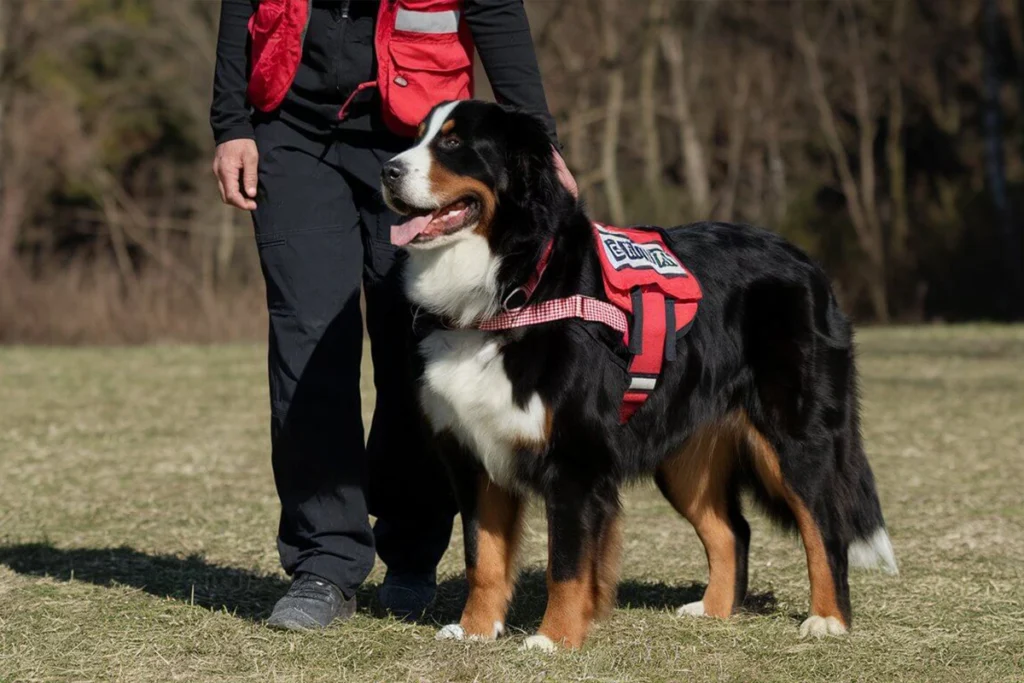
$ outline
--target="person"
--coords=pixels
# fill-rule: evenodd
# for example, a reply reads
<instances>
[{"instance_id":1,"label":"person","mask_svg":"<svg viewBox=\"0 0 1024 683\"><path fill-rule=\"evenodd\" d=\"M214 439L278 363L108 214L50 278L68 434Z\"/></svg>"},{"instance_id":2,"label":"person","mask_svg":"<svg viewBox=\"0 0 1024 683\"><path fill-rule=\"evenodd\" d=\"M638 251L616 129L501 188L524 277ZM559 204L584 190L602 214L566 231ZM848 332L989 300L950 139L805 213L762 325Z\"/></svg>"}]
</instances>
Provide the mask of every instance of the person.
<instances>
[{"instance_id":1,"label":"person","mask_svg":"<svg viewBox=\"0 0 1024 683\"><path fill-rule=\"evenodd\" d=\"M355 592L373 567L375 549L388 569L377 595L383 607L401 618L416 618L432 602L436 588L436 567L448 545L456 507L440 462L428 453L416 403L411 312L398 282L400 255L390 243L390 229L396 218L383 204L378 184L382 164L411 144L417 122L439 101L471 96L473 48L477 51L497 99L543 117L557 151L556 128L547 106L523 0L316 0L222 0L211 114L216 147L214 169L223 202L252 213L269 314L268 362L272 467L281 509L277 540L281 564L293 583L274 608L267 625L287 629L319 629L355 613ZM363 325L360 301L362 287L377 398L365 447L360 390ZM555 151L567 185L573 180Z\"/></svg>"}]
</instances>

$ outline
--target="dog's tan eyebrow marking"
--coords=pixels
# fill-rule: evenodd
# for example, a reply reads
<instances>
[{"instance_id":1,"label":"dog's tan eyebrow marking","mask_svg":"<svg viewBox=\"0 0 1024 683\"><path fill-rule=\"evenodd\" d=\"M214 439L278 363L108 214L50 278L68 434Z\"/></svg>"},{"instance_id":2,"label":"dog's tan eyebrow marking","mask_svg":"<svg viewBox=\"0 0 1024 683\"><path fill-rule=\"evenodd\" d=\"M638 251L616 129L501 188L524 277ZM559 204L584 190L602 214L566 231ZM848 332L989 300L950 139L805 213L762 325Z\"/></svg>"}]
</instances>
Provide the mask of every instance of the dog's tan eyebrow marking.
<instances>
[{"instance_id":1,"label":"dog's tan eyebrow marking","mask_svg":"<svg viewBox=\"0 0 1024 683\"><path fill-rule=\"evenodd\" d=\"M441 134L448 134L455 126L455 121L452 119L448 119L442 126L440 130Z\"/></svg>"},{"instance_id":2,"label":"dog's tan eyebrow marking","mask_svg":"<svg viewBox=\"0 0 1024 683\"><path fill-rule=\"evenodd\" d=\"M426 131L426 121L424 121L419 124L417 132L417 138L422 138Z\"/></svg>"}]
</instances>

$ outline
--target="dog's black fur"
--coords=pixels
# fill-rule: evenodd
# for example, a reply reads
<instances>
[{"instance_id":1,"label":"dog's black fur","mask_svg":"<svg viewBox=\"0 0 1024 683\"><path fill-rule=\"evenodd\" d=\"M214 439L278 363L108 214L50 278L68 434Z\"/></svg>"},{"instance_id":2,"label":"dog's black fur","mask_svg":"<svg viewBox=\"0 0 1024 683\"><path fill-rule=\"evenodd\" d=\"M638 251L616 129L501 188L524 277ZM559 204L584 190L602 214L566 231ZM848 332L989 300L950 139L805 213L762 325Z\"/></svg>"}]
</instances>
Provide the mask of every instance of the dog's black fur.
<instances>
[{"instance_id":1,"label":"dog's black fur","mask_svg":"<svg viewBox=\"0 0 1024 683\"><path fill-rule=\"evenodd\" d=\"M608 537L620 511L620 488L627 482L654 478L671 502L696 525L707 547L713 577L724 561L715 555L715 544L732 551L732 596L705 611L712 614L737 608L746 592L749 527L743 517L739 494L748 490L776 521L805 534L815 596L810 616L836 619L844 628L810 627L811 633L838 632L851 624L847 571L849 546L885 535L881 509L860 436L856 368L851 326L839 307L826 274L800 250L774 233L753 227L711 222L664 229L665 242L700 282L704 294L693 326L677 342L677 358L665 364L657 389L626 425L619 423L619 407L626 387L628 354L618 333L600 324L573 319L491 334L499 341L505 371L520 409L536 394L548 409L548 438L543 444L524 443L515 451L515 480L545 500L550 534L549 579L554 593L561 584L590 580L592 613L600 612L599 575L612 572ZM462 142L454 149L431 148L432 160L453 175L474 179L493 192L496 209L488 224L476 227L500 261L497 302L530 277L548 240L555 240L550 262L532 302L580 294L606 300L590 220L582 207L559 181L543 126L532 117L497 105L466 101L451 111L451 132ZM467 564L472 572L478 561L480 478L487 472L469 447L449 431L438 435L460 500L466 532ZM582 627L551 613L574 601L550 607L540 633L552 641L580 645L591 615L580 615ZM827 559L828 576L814 576L814 533ZM703 514L723 516L724 526L701 530ZM722 489L703 502L686 499L717 487ZM473 623L473 595L462 626ZM890 554L871 557L894 568ZM430 311L431 301L414 302Z\"/></svg>"}]
</instances>

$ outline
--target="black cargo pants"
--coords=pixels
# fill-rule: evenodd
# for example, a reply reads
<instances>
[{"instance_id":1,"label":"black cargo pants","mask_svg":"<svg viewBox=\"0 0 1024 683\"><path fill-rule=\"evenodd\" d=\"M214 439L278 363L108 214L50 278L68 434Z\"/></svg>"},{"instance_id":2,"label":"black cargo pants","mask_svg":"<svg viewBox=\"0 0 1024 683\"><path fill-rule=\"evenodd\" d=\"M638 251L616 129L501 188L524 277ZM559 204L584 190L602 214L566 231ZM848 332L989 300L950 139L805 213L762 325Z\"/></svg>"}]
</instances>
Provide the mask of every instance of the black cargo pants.
<instances>
[{"instance_id":1,"label":"black cargo pants","mask_svg":"<svg viewBox=\"0 0 1024 683\"><path fill-rule=\"evenodd\" d=\"M266 286L269 315L269 373L273 470L281 507L278 543L282 565L289 574L302 570L326 578L351 597L374 565L374 547L390 572L432 572L448 546L456 507L440 462L425 447L425 433L416 405L410 308L401 292L398 265L403 255L390 244L389 233L395 217L381 201L379 182L381 165L409 143L388 135L344 131L317 140L276 119L256 125L256 140L260 155L258 207L254 214L255 232ZM365 288L366 314L377 395L370 432L365 446L361 416L360 371L363 346L360 285ZM367 513L379 518L372 531Z\"/></svg>"}]
</instances>

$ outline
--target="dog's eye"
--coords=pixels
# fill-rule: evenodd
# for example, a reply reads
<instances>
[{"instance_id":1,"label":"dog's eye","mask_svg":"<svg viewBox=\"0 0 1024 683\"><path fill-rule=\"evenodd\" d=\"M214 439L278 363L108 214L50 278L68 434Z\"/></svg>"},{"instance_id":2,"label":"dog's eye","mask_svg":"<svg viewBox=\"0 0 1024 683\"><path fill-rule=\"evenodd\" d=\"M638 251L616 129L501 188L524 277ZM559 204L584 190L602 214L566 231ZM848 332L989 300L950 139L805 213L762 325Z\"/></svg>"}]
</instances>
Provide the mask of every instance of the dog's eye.
<instances>
[{"instance_id":1,"label":"dog's eye","mask_svg":"<svg viewBox=\"0 0 1024 683\"><path fill-rule=\"evenodd\" d=\"M457 149L461 146L462 142L456 135L448 135L440 139L438 144L440 149L447 151L451 151Z\"/></svg>"}]
</instances>

